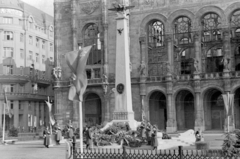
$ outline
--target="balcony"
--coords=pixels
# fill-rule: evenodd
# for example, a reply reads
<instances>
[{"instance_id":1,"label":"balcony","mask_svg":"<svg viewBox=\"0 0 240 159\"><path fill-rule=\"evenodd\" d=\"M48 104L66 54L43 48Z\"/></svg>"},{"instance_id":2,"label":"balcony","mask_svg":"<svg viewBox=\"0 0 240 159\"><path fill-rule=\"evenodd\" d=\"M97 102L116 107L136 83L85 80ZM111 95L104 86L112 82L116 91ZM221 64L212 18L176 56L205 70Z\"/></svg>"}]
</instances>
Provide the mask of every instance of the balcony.
<instances>
[{"instance_id":1,"label":"balcony","mask_svg":"<svg viewBox=\"0 0 240 159\"><path fill-rule=\"evenodd\" d=\"M43 95L41 94L25 93L21 93L7 92L7 96L8 100L25 100L29 101L33 100L36 101L42 101L47 100L48 96L52 97L48 94ZM0 96L0 100L4 100L4 95L1 91Z\"/></svg>"},{"instance_id":2,"label":"balcony","mask_svg":"<svg viewBox=\"0 0 240 159\"><path fill-rule=\"evenodd\" d=\"M29 80L29 75L25 75L9 74L0 74L0 83L18 83L23 84L28 82Z\"/></svg>"}]
</instances>

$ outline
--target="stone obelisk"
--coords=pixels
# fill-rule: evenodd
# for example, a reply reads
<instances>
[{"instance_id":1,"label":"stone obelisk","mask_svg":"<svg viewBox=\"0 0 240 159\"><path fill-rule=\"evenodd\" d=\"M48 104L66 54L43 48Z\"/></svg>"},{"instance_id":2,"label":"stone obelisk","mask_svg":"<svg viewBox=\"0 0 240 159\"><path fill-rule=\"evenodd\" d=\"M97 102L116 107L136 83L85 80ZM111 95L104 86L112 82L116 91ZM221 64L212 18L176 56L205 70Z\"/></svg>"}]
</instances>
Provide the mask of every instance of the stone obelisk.
<instances>
[{"instance_id":1,"label":"stone obelisk","mask_svg":"<svg viewBox=\"0 0 240 159\"><path fill-rule=\"evenodd\" d=\"M117 23L116 32L116 58L115 79L115 109L113 115L113 121L119 122L120 121L124 121L128 122L131 128L134 129L136 128L136 122L134 119L134 113L132 107L132 100L131 85L130 66L129 45L129 36L128 21L128 17L127 13L129 8L133 8L130 6L119 5L114 5L114 9L109 9L117 12L116 25Z\"/></svg>"}]
</instances>

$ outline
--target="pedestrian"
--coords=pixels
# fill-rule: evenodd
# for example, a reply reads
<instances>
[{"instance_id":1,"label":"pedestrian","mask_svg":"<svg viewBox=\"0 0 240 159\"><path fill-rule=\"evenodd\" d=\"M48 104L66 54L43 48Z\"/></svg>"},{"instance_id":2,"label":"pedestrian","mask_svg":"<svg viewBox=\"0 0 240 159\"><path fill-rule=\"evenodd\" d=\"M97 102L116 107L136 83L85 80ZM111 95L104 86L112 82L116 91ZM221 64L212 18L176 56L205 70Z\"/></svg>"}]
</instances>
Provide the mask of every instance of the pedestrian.
<instances>
[{"instance_id":1,"label":"pedestrian","mask_svg":"<svg viewBox=\"0 0 240 159\"><path fill-rule=\"evenodd\" d=\"M61 127L60 129L59 125L56 130L56 141L57 145L60 145L60 141L62 137Z\"/></svg>"},{"instance_id":2,"label":"pedestrian","mask_svg":"<svg viewBox=\"0 0 240 159\"><path fill-rule=\"evenodd\" d=\"M147 137L147 142L148 144L146 145L152 145L151 142L152 130L152 126L151 125L147 127L146 135Z\"/></svg>"},{"instance_id":3,"label":"pedestrian","mask_svg":"<svg viewBox=\"0 0 240 159\"><path fill-rule=\"evenodd\" d=\"M146 130L145 126L142 125L141 128L141 137L143 142L146 142L146 136L147 138L146 134Z\"/></svg>"},{"instance_id":4,"label":"pedestrian","mask_svg":"<svg viewBox=\"0 0 240 159\"><path fill-rule=\"evenodd\" d=\"M92 136L92 132L90 131L90 127L86 127L85 133L86 137L86 149L91 149L93 145Z\"/></svg>"},{"instance_id":5,"label":"pedestrian","mask_svg":"<svg viewBox=\"0 0 240 159\"><path fill-rule=\"evenodd\" d=\"M156 150L159 144L158 143L157 129L154 129L153 136L152 134L153 140L153 150Z\"/></svg>"},{"instance_id":6,"label":"pedestrian","mask_svg":"<svg viewBox=\"0 0 240 159\"><path fill-rule=\"evenodd\" d=\"M47 128L43 131L44 145L45 147L49 148L50 142L50 132L48 127L45 127Z\"/></svg>"},{"instance_id":7,"label":"pedestrian","mask_svg":"<svg viewBox=\"0 0 240 159\"><path fill-rule=\"evenodd\" d=\"M201 130L197 131L196 131L195 135L196 139L196 143L197 142L201 141L201 137L202 139L200 131Z\"/></svg>"},{"instance_id":8,"label":"pedestrian","mask_svg":"<svg viewBox=\"0 0 240 159\"><path fill-rule=\"evenodd\" d=\"M70 125L68 127L68 138L69 140L73 140L74 133L73 132L73 127L74 126Z\"/></svg>"}]
</instances>

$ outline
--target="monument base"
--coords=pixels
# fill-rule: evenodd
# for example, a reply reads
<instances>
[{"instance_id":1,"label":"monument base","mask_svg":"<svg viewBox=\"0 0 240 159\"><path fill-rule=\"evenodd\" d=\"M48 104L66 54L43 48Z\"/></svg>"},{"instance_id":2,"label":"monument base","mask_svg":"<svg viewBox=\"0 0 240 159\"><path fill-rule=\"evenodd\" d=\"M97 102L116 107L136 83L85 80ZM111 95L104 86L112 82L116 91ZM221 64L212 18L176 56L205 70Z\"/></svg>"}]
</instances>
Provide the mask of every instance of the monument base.
<instances>
[{"instance_id":1,"label":"monument base","mask_svg":"<svg viewBox=\"0 0 240 159\"><path fill-rule=\"evenodd\" d=\"M166 127L166 132L168 133L172 133L177 131L177 128L175 127Z\"/></svg>"},{"instance_id":2,"label":"monument base","mask_svg":"<svg viewBox=\"0 0 240 159\"><path fill-rule=\"evenodd\" d=\"M113 120L110 122L106 123L106 125L100 130L103 131L105 130L112 125L114 123L128 123L132 131L133 130L137 130L137 127L142 123L135 120Z\"/></svg>"}]
</instances>

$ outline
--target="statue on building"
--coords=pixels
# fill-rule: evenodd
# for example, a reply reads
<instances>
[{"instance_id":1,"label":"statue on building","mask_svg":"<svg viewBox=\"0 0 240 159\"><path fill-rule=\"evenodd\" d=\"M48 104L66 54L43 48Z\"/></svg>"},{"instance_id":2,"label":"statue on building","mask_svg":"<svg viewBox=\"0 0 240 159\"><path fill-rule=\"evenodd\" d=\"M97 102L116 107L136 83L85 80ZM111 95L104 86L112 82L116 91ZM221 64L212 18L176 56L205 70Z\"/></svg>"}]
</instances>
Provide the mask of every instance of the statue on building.
<instances>
[{"instance_id":1,"label":"statue on building","mask_svg":"<svg viewBox=\"0 0 240 159\"><path fill-rule=\"evenodd\" d=\"M54 79L56 80L60 80L62 76L62 72L61 67L57 67L53 68L53 73L52 71Z\"/></svg>"},{"instance_id":2,"label":"statue on building","mask_svg":"<svg viewBox=\"0 0 240 159\"><path fill-rule=\"evenodd\" d=\"M140 76L146 76L146 66L144 61L141 61L141 63L138 70L139 70Z\"/></svg>"},{"instance_id":3,"label":"statue on building","mask_svg":"<svg viewBox=\"0 0 240 159\"><path fill-rule=\"evenodd\" d=\"M108 90L108 86L109 82L108 84L108 78L106 74L103 74L102 77L103 81L103 85L102 85L104 93L106 94Z\"/></svg>"},{"instance_id":4,"label":"statue on building","mask_svg":"<svg viewBox=\"0 0 240 159\"><path fill-rule=\"evenodd\" d=\"M225 56L224 56L222 60L223 66L225 71L226 70L230 70L229 66L230 62L230 59Z\"/></svg>"},{"instance_id":5,"label":"statue on building","mask_svg":"<svg viewBox=\"0 0 240 159\"><path fill-rule=\"evenodd\" d=\"M196 59L194 59L194 70L195 68L194 73L199 73L199 63L198 65L199 61Z\"/></svg>"},{"instance_id":6,"label":"statue on building","mask_svg":"<svg viewBox=\"0 0 240 159\"><path fill-rule=\"evenodd\" d=\"M166 62L166 70L167 74L168 74L172 73L170 63L168 62Z\"/></svg>"}]
</instances>

